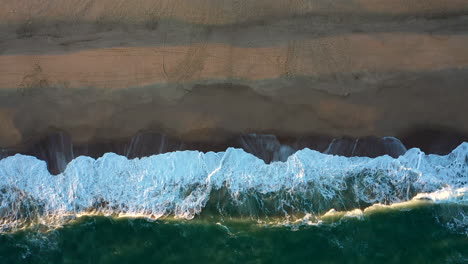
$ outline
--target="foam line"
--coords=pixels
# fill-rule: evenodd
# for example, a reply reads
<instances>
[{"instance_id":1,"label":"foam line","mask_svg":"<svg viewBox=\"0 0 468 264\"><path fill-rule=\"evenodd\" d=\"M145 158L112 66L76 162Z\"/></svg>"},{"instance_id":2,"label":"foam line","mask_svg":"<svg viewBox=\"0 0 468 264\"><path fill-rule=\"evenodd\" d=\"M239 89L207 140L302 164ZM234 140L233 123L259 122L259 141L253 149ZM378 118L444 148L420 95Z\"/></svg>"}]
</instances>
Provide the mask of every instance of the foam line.
<instances>
[{"instance_id":1,"label":"foam line","mask_svg":"<svg viewBox=\"0 0 468 264\"><path fill-rule=\"evenodd\" d=\"M307 149L301 150L292 155L284 162L265 163L260 159L239 149L230 148L223 152L180 151L129 160L125 157L109 153L97 159L81 156L70 162L64 172L58 175L52 175L48 172L46 163L31 156L17 155L0 160L0 230L15 228L31 222L47 222L52 217L60 222L65 215L79 215L92 211L104 214L145 215L154 218L169 215L190 219L201 213L210 200L222 198L209 197L215 192L225 191L223 203L239 209L240 213L249 214L252 207L264 214L308 212L323 213L333 208L342 209L352 209L364 204L390 204L410 200L419 193L431 193L448 188L455 189L466 188L468 184L468 143L464 142L447 156L427 155L418 149L411 149L397 159L385 156L375 158L334 156ZM432 200L430 195L425 197Z\"/></svg>"}]
</instances>

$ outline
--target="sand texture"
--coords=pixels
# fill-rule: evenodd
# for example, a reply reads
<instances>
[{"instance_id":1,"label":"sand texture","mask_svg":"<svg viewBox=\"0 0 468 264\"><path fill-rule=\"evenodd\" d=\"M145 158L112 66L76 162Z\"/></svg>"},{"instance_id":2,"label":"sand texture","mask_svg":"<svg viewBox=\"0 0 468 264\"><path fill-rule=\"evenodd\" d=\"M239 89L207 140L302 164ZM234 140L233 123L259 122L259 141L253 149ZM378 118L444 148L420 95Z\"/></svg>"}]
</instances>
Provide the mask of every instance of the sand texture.
<instances>
[{"instance_id":1,"label":"sand texture","mask_svg":"<svg viewBox=\"0 0 468 264\"><path fill-rule=\"evenodd\" d=\"M246 1L224 0L154 0L123 1L69 0L16 1L4 0L0 9L0 147L22 146L56 130L67 132L75 143L83 143L128 138L141 131L155 131L183 139L202 141L222 141L234 134L252 133L272 133L288 136L319 134L334 136L397 136L422 127L455 130L468 135L468 1L456 0L375 1L365 0L293 0Z\"/></svg>"}]
</instances>

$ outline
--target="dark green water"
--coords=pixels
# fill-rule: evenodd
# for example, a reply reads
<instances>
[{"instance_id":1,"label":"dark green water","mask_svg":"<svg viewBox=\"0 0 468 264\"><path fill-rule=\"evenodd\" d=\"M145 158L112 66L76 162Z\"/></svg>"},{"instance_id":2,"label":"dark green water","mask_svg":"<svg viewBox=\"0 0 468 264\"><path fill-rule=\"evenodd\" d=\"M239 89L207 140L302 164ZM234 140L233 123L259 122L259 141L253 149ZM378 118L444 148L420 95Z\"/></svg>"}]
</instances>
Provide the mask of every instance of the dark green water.
<instances>
[{"instance_id":1,"label":"dark green water","mask_svg":"<svg viewBox=\"0 0 468 264\"><path fill-rule=\"evenodd\" d=\"M468 263L468 237L461 229L456 232L447 228L455 212L466 212L466 206L427 205L403 210L389 209L365 215L363 219L347 218L315 226L301 226L297 228L281 225L274 226L262 224L252 221L237 219L224 220L219 225L218 220L208 216L188 221L167 219L152 222L142 219L115 219L107 217L83 217L58 229L45 233L30 229L8 234L0 234L0 264L17 263Z\"/></svg>"}]
</instances>

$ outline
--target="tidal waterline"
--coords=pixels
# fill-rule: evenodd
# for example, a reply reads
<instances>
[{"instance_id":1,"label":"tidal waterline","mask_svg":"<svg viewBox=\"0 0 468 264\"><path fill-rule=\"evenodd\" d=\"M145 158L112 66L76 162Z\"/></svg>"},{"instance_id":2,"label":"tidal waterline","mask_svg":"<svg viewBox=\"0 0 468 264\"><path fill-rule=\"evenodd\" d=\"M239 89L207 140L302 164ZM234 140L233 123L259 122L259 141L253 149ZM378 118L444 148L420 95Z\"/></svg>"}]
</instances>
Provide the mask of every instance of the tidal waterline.
<instances>
[{"instance_id":1,"label":"tidal waterline","mask_svg":"<svg viewBox=\"0 0 468 264\"><path fill-rule=\"evenodd\" d=\"M216 215L202 217L191 220L160 219L156 221L138 218L116 218L100 216L84 216L61 227L47 232L41 232L36 229L26 229L9 234L0 234L0 263L7 263L465 263L468 259L468 242L467 235L451 228L450 220L445 222L444 217L454 213L468 213L467 205L441 204L433 204L428 202L415 206L405 206L398 208L383 208L369 213L326 220L318 224L305 221L301 223L269 223L247 219L223 219Z\"/></svg>"}]
</instances>

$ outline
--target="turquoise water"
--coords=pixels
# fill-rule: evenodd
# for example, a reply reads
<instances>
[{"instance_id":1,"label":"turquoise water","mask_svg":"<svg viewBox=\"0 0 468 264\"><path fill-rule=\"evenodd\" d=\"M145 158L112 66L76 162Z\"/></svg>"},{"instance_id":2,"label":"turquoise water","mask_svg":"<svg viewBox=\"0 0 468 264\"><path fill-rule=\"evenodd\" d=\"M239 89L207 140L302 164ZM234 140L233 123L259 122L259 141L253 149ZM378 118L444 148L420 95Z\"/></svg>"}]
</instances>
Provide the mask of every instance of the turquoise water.
<instances>
[{"instance_id":1,"label":"turquoise water","mask_svg":"<svg viewBox=\"0 0 468 264\"><path fill-rule=\"evenodd\" d=\"M257 220L237 218L224 219L216 215L207 215L190 220L179 220L167 218L154 221L142 219L116 218L100 216L84 216L61 227L45 232L36 226L28 229L0 235L0 263L468 263L468 235L464 233L466 226L457 226L453 220L461 213L468 213L468 206L429 203L415 206L403 206L399 208L385 208L359 216L323 218L323 222L317 225L304 222L295 224L281 223L271 219Z\"/></svg>"}]
</instances>

